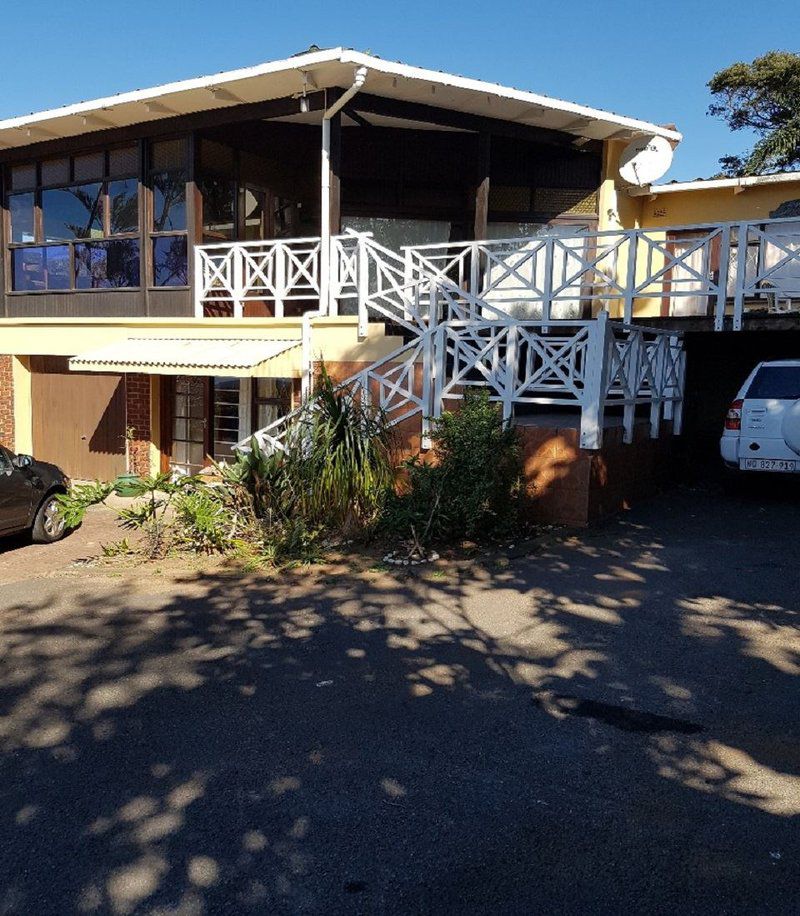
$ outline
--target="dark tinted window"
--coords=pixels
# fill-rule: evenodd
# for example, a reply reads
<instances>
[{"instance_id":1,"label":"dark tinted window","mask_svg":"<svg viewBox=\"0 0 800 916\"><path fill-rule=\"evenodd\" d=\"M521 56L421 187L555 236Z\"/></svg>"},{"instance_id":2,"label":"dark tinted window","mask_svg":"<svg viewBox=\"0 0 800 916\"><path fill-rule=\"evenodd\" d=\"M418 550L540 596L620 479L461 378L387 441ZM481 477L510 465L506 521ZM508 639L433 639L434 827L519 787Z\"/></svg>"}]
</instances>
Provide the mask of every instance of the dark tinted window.
<instances>
[{"instance_id":1,"label":"dark tinted window","mask_svg":"<svg viewBox=\"0 0 800 916\"><path fill-rule=\"evenodd\" d=\"M88 184L42 191L42 206L45 241L55 241L102 236L103 232L101 195L102 184L98 182Z\"/></svg>"},{"instance_id":2,"label":"dark tinted window","mask_svg":"<svg viewBox=\"0 0 800 916\"><path fill-rule=\"evenodd\" d=\"M759 370L746 394L747 399L800 399L800 366L764 366Z\"/></svg>"},{"instance_id":3,"label":"dark tinted window","mask_svg":"<svg viewBox=\"0 0 800 916\"><path fill-rule=\"evenodd\" d=\"M180 236L161 236L153 239L153 256L154 278L156 286L188 286L187 239L185 235Z\"/></svg>"},{"instance_id":4,"label":"dark tinted window","mask_svg":"<svg viewBox=\"0 0 800 916\"><path fill-rule=\"evenodd\" d=\"M11 241L20 243L31 242L35 240L34 231L34 192L21 193L9 195L8 201L11 223Z\"/></svg>"},{"instance_id":5,"label":"dark tinted window","mask_svg":"<svg viewBox=\"0 0 800 916\"><path fill-rule=\"evenodd\" d=\"M70 262L69 247L65 245L16 249L12 251L12 263L13 289L20 291L61 290L70 289Z\"/></svg>"},{"instance_id":6,"label":"dark tinted window","mask_svg":"<svg viewBox=\"0 0 800 916\"><path fill-rule=\"evenodd\" d=\"M85 243L75 246L75 287L81 289L139 287L140 248L138 239L121 239L116 241Z\"/></svg>"},{"instance_id":7,"label":"dark tinted window","mask_svg":"<svg viewBox=\"0 0 800 916\"><path fill-rule=\"evenodd\" d=\"M110 234L114 235L126 233L134 233L138 231L138 184L135 178L113 180L108 183L108 190L110 221Z\"/></svg>"},{"instance_id":8,"label":"dark tinted window","mask_svg":"<svg viewBox=\"0 0 800 916\"><path fill-rule=\"evenodd\" d=\"M152 176L153 192L153 225L154 231L160 232L186 229L186 172L181 170L169 172L157 173Z\"/></svg>"}]
</instances>

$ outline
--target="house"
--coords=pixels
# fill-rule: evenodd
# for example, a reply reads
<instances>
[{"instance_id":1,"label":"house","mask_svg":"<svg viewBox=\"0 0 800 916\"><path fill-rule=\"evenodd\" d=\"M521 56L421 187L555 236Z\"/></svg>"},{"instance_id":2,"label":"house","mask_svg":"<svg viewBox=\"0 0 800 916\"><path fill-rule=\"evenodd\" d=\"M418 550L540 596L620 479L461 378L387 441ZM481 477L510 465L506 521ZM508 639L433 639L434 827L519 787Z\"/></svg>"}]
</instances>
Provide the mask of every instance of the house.
<instances>
[{"instance_id":1,"label":"house","mask_svg":"<svg viewBox=\"0 0 800 916\"><path fill-rule=\"evenodd\" d=\"M264 65L145 89L0 121L0 157L3 185L0 338L0 441L62 465L73 477L106 478L127 470L143 473L172 467L189 472L231 455L234 445L289 413L305 395L314 363L322 359L340 379L373 368L370 380L424 421L433 395L439 407L483 366L479 359L450 386L440 372L436 392L422 350L434 348L432 332L419 344L415 313L423 281L441 297L467 278L492 287L472 314L487 322L503 305L530 321L568 318L584 322L571 346L582 354L598 307L584 281L566 283L553 301L536 302L541 266L525 239L544 239L550 272L567 270L574 254L585 259L585 234L606 228L601 204L614 183L612 150L633 136L658 135L677 145L682 136L673 129L524 91L383 60L337 47L311 51ZM584 382L564 384L561 401L551 382L531 395L531 403L570 404L583 397ZM595 408L587 413L581 444L597 446L602 430ZM518 344L557 366L562 359L537 343L539 328ZM511 371L499 396L510 413L519 400ZM626 436L631 438L635 395L628 393ZM388 358L395 361L378 382L375 367ZM394 353L416 347L402 368ZM573 240L553 249L551 237ZM665 412L679 398L664 396Z\"/></svg>"}]
</instances>

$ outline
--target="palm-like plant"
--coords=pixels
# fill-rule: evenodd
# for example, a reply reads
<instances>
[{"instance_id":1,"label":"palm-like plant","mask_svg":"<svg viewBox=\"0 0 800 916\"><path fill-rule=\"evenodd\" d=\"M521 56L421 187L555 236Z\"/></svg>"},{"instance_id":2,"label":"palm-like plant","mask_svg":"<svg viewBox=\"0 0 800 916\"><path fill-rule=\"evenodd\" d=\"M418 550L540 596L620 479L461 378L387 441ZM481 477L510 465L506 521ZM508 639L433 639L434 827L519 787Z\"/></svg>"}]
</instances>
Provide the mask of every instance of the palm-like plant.
<instances>
[{"instance_id":1,"label":"palm-like plant","mask_svg":"<svg viewBox=\"0 0 800 916\"><path fill-rule=\"evenodd\" d=\"M336 386L323 366L315 387L315 395L293 421L285 437L283 450L267 453L253 440L250 447L226 473L227 478L245 485L253 497L257 514L269 524L302 520L309 529L348 535L368 527L376 517L393 482L391 438L383 413L367 405L350 391Z\"/></svg>"}]
</instances>

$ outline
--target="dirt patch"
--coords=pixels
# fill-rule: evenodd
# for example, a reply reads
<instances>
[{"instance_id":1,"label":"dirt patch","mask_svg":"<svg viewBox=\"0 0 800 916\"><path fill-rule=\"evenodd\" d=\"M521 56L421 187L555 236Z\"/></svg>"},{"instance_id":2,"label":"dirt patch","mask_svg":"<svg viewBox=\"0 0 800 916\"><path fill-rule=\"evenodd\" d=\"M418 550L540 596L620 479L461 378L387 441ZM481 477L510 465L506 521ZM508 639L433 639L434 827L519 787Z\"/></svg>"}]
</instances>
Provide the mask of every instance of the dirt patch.
<instances>
[{"instance_id":1,"label":"dirt patch","mask_svg":"<svg viewBox=\"0 0 800 916\"><path fill-rule=\"evenodd\" d=\"M94 507L88 512L83 525L55 544L32 544L29 533L0 539L0 583L5 583L62 574L65 569L77 568L102 556L102 546L120 539L120 532L116 513L105 507Z\"/></svg>"}]
</instances>

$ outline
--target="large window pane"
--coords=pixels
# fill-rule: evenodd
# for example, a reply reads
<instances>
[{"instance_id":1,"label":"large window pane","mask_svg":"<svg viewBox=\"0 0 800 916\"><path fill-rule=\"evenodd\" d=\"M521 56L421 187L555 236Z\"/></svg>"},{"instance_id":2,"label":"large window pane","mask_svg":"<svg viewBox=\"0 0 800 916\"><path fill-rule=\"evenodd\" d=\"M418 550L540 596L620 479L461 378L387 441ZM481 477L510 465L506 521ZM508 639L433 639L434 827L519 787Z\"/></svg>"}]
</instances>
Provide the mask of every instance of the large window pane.
<instances>
[{"instance_id":1,"label":"large window pane","mask_svg":"<svg viewBox=\"0 0 800 916\"><path fill-rule=\"evenodd\" d=\"M12 251L12 265L13 287L15 291L63 290L70 289L69 246L56 246L16 249Z\"/></svg>"},{"instance_id":2,"label":"large window pane","mask_svg":"<svg viewBox=\"0 0 800 916\"><path fill-rule=\"evenodd\" d=\"M152 177L153 195L153 229L157 232L187 229L186 214L186 174L185 170L154 173Z\"/></svg>"},{"instance_id":3,"label":"large window pane","mask_svg":"<svg viewBox=\"0 0 800 916\"><path fill-rule=\"evenodd\" d=\"M115 235L125 233L133 233L138 231L138 182L134 177L129 179L115 180L110 181L108 185L108 191L110 215L110 234Z\"/></svg>"},{"instance_id":4,"label":"large window pane","mask_svg":"<svg viewBox=\"0 0 800 916\"><path fill-rule=\"evenodd\" d=\"M11 238L12 242L22 243L35 241L34 230L34 192L28 192L9 195L8 200L11 222Z\"/></svg>"},{"instance_id":5,"label":"large window pane","mask_svg":"<svg viewBox=\"0 0 800 916\"><path fill-rule=\"evenodd\" d=\"M207 176L202 179L201 186L203 201L203 239L210 242L232 240L235 236L235 211L236 183L229 180L212 176Z\"/></svg>"},{"instance_id":6,"label":"large window pane","mask_svg":"<svg viewBox=\"0 0 800 916\"><path fill-rule=\"evenodd\" d=\"M84 289L138 287L140 279L140 249L138 239L121 239L115 241L79 244L75 246L75 262L76 288Z\"/></svg>"},{"instance_id":7,"label":"large window pane","mask_svg":"<svg viewBox=\"0 0 800 916\"><path fill-rule=\"evenodd\" d=\"M58 241L76 238L97 238L103 235L101 184L100 182L63 188L42 191L42 204L44 235L44 241Z\"/></svg>"},{"instance_id":8,"label":"large window pane","mask_svg":"<svg viewBox=\"0 0 800 916\"><path fill-rule=\"evenodd\" d=\"M188 274L187 241L186 236L164 236L153 239L153 261L155 286L188 286Z\"/></svg>"},{"instance_id":9,"label":"large window pane","mask_svg":"<svg viewBox=\"0 0 800 916\"><path fill-rule=\"evenodd\" d=\"M266 201L266 192L256 189L246 188L244 195L244 231L246 240L258 240L264 238L265 233Z\"/></svg>"}]
</instances>

